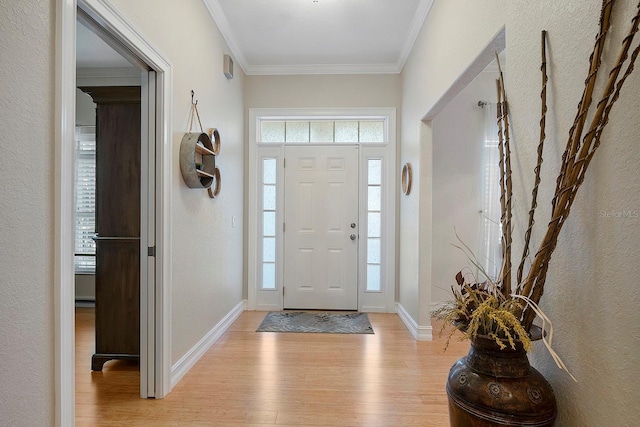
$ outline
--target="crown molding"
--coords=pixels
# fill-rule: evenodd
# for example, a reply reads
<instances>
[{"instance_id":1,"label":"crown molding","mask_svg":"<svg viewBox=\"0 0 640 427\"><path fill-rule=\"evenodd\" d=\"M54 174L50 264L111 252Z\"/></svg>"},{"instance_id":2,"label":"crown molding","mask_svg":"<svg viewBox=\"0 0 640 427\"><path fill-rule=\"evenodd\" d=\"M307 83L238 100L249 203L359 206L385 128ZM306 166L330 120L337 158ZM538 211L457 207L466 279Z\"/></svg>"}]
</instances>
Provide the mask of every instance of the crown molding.
<instances>
[{"instance_id":1,"label":"crown molding","mask_svg":"<svg viewBox=\"0 0 640 427\"><path fill-rule=\"evenodd\" d=\"M235 61L242 69L245 74L247 74L248 64L246 59L240 48L237 40L233 32L230 24L218 0L203 0L204 3L230 49Z\"/></svg>"},{"instance_id":2,"label":"crown molding","mask_svg":"<svg viewBox=\"0 0 640 427\"><path fill-rule=\"evenodd\" d=\"M309 65L269 65L249 66L245 71L245 75L301 75L324 74L395 74L400 73L401 69L395 64L311 64Z\"/></svg>"},{"instance_id":3,"label":"crown molding","mask_svg":"<svg viewBox=\"0 0 640 427\"><path fill-rule=\"evenodd\" d=\"M412 50L419 33L432 7L434 0L420 0L416 13L409 29L408 35L396 63L378 64L320 64L298 65L253 65L248 63L241 49L229 22L218 0L202 0L227 43L236 62L242 69L245 75L287 75L310 74L397 74L401 72Z\"/></svg>"},{"instance_id":4,"label":"crown molding","mask_svg":"<svg viewBox=\"0 0 640 427\"><path fill-rule=\"evenodd\" d=\"M401 72L413 48L418 36L433 5L434 0L421 0L416 11L414 18L410 26L408 35L399 57L397 67Z\"/></svg>"}]
</instances>

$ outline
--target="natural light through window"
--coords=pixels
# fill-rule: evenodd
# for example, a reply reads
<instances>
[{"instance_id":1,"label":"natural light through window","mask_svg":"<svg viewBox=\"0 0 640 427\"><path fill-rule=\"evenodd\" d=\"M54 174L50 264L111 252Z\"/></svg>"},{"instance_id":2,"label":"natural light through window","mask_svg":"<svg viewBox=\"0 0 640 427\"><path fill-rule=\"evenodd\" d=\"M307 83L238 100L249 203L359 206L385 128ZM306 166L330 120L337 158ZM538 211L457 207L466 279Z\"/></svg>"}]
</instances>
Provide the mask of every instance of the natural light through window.
<instances>
[{"instance_id":1,"label":"natural light through window","mask_svg":"<svg viewBox=\"0 0 640 427\"><path fill-rule=\"evenodd\" d=\"M381 233L382 183L382 159L369 159L367 167L367 249L366 291L381 291Z\"/></svg>"},{"instance_id":2,"label":"natural light through window","mask_svg":"<svg viewBox=\"0 0 640 427\"><path fill-rule=\"evenodd\" d=\"M275 158L264 158L262 162L262 199L263 203L262 210L262 289L267 289L271 290L276 289L276 183L276 169L277 163Z\"/></svg>"},{"instance_id":3,"label":"natural light through window","mask_svg":"<svg viewBox=\"0 0 640 427\"><path fill-rule=\"evenodd\" d=\"M96 264L95 259L95 243L92 238L95 232L95 204L96 182L96 151L95 126L77 126L76 131L76 159L75 182L75 254L74 261L76 273L94 273Z\"/></svg>"},{"instance_id":4,"label":"natural light through window","mask_svg":"<svg viewBox=\"0 0 640 427\"><path fill-rule=\"evenodd\" d=\"M498 141L497 137L498 133L496 119L496 103L486 103L485 108L485 131L484 146L482 196L483 204L482 208L484 237L479 250L479 260L489 278L495 280L498 276L502 261L501 245L502 231L500 225L500 190L499 185L500 177Z\"/></svg>"},{"instance_id":5,"label":"natural light through window","mask_svg":"<svg viewBox=\"0 0 640 427\"><path fill-rule=\"evenodd\" d=\"M361 310L394 311L395 295L394 279L396 268L395 222L396 166L396 111L392 108L317 108L310 109L258 108L249 110L248 230L248 306L252 309L277 310L313 305L305 301L297 301L291 296L310 281L301 276L314 274L322 278L325 270L329 273L325 282L332 286L347 282L340 277L347 277L350 284L348 306ZM318 218L313 217L320 207L310 205L309 191L319 191L323 203L333 203L328 212ZM312 243L300 243L300 230L313 229L319 227L317 252ZM327 191L337 191L343 172L348 174L348 185L341 194L324 194L324 184L328 183ZM321 306L346 305L347 297L337 296ZM292 258L302 252L305 257L303 269L298 269L300 262ZM343 244L350 249L348 253L340 249ZM341 231L324 234L325 229ZM348 165L342 160L348 152ZM308 297L315 304L318 298ZM332 221L323 223L329 215Z\"/></svg>"},{"instance_id":6,"label":"natural light through window","mask_svg":"<svg viewBox=\"0 0 640 427\"><path fill-rule=\"evenodd\" d=\"M326 119L328 120L260 120L260 142L265 143L347 143L351 144L366 143L385 143L385 119L349 120L345 119L337 120Z\"/></svg>"}]
</instances>

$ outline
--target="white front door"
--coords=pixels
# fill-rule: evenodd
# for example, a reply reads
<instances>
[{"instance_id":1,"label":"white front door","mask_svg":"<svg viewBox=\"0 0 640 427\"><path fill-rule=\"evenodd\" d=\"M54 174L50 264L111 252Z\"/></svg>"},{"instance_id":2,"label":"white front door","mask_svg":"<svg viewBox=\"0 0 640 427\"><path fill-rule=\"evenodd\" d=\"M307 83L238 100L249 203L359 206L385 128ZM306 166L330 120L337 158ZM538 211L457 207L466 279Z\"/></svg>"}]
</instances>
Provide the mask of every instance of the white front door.
<instances>
[{"instance_id":1,"label":"white front door","mask_svg":"<svg viewBox=\"0 0 640 427\"><path fill-rule=\"evenodd\" d=\"M285 146L285 197L284 270L284 309L356 310L358 306L357 298L358 290L358 146Z\"/></svg>"}]
</instances>

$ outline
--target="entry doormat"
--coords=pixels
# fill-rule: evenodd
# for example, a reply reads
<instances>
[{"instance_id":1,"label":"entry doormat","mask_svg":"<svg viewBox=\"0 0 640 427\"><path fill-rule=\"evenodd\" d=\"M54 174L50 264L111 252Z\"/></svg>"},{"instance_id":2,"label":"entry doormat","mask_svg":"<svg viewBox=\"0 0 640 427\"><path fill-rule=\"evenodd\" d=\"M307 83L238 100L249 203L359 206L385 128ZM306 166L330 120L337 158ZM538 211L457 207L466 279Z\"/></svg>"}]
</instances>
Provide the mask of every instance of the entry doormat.
<instances>
[{"instance_id":1,"label":"entry doormat","mask_svg":"<svg viewBox=\"0 0 640 427\"><path fill-rule=\"evenodd\" d=\"M366 313L338 313L316 312L269 312L261 324L256 331L259 332L288 332L311 333L365 334L375 334Z\"/></svg>"}]
</instances>

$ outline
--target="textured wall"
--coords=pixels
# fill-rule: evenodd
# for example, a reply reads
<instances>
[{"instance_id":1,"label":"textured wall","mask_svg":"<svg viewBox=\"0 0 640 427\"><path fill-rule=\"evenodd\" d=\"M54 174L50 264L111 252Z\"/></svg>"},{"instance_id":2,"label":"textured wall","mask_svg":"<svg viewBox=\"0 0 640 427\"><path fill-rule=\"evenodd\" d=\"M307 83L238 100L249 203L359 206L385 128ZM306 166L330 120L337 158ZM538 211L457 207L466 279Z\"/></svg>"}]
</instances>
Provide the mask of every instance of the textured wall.
<instances>
[{"instance_id":1,"label":"textured wall","mask_svg":"<svg viewBox=\"0 0 640 427\"><path fill-rule=\"evenodd\" d=\"M46 426L52 423L54 409L53 402L54 366L48 362L53 356L54 343L53 316L53 169L54 50L52 37L54 25L53 1L4 1L0 3L0 117L0 232L2 242L0 246L0 370L2 377L0 392L0 426Z\"/></svg>"},{"instance_id":2,"label":"textured wall","mask_svg":"<svg viewBox=\"0 0 640 427\"><path fill-rule=\"evenodd\" d=\"M242 300L243 282L243 237L242 225L243 210L244 155L243 72L237 66L234 79L228 81L223 74L223 54L230 52L201 0L180 1L135 1L116 0L111 1L172 64L173 80L172 142L173 162L171 172L171 182L172 272L172 348L171 359L173 365ZM221 152L217 164L221 171L222 190L218 199L210 199L205 190L188 188L182 178L179 167L179 148L183 133L189 130L190 90L195 92L203 127L217 127L222 139ZM235 229L231 225L232 215L237 219Z\"/></svg>"},{"instance_id":3,"label":"textured wall","mask_svg":"<svg viewBox=\"0 0 640 427\"><path fill-rule=\"evenodd\" d=\"M554 322L554 346L579 382L575 383L555 366L542 346L538 345L533 360L554 386L560 410L559 426L637 426L636 402L640 401L640 391L636 380L640 374L640 317L638 310L640 295L637 282L640 272L640 255L636 247L640 241L640 184L638 177L640 154L637 145L640 123L638 116L640 109L640 75L637 70L626 82L624 92L613 110L599 150L560 237L558 248L553 257L541 306ZM537 135L539 83L539 31L548 29L551 69L549 141L545 151L544 181L538 222L543 226L549 217L550 198L559 163L583 88L588 69L587 62L597 30L600 2L596 0L564 2L514 2L507 27L507 54L509 65L507 81L515 127L518 187L515 192L519 197L516 230L522 230L531 185ZM622 33L628 26L635 2L619 1L605 56L605 77L621 43Z\"/></svg>"},{"instance_id":4,"label":"textured wall","mask_svg":"<svg viewBox=\"0 0 640 427\"><path fill-rule=\"evenodd\" d=\"M640 76L637 72L627 80L625 91L611 114L611 122L603 137L603 142L560 237L558 248L553 258L541 306L554 322L554 346L579 382L575 383L552 362L545 349L538 343L531 360L553 384L559 404L559 427L633 426L637 424L634 403L640 400L640 393L635 380L640 374L637 356L640 352L640 316L637 309L640 296L636 282L640 272L640 256L637 250L640 231L637 214L640 207L640 184L636 176L640 163L640 153L634 145L640 132L639 103ZM403 73L403 108L402 129L407 153L415 153L417 148L409 144L419 127L419 119L432 108L439 95L446 92L502 26L506 26L507 86L513 120L514 154L515 235L521 236L525 225L535 162L538 133L540 78L540 30L549 30L550 85L549 90L548 142L545 150L544 179L539 202L538 223L543 229L549 217L549 205L560 158L581 94L587 70L587 61L596 32L600 4L599 0L482 2L482 10L475 10L477 2L467 0L437 1ZM607 45L608 58L604 62L610 65L634 8L633 2L617 2L619 9L614 17L613 38ZM411 291L417 284L403 283ZM540 228L534 235L534 241L540 238ZM519 240L513 253L520 253ZM413 207L403 203L402 209ZM422 168L432 168L427 162Z\"/></svg>"}]
</instances>

